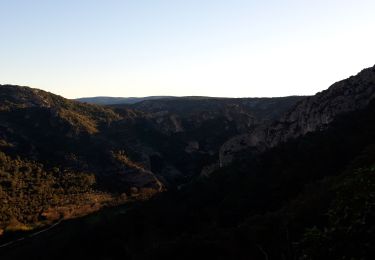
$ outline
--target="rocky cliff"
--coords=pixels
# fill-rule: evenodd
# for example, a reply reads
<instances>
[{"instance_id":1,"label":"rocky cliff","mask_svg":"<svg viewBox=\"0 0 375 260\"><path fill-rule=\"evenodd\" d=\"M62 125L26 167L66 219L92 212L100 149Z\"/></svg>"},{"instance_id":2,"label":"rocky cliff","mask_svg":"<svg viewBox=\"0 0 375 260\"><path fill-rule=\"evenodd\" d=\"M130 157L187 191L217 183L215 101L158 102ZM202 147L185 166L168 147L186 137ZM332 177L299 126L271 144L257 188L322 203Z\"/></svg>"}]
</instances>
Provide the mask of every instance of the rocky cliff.
<instances>
[{"instance_id":1,"label":"rocky cliff","mask_svg":"<svg viewBox=\"0 0 375 260\"><path fill-rule=\"evenodd\" d=\"M299 102L276 121L257 127L248 133L234 137L225 143L220 150L220 166L226 165L232 161L238 153L246 149L254 150L255 152L262 151L268 148L276 146L281 142L304 135L310 132L322 130L327 128L334 118L344 113L365 108L375 97L375 66L364 70L354 76L336 83L326 90L318 93L312 97L308 97Z\"/></svg>"}]
</instances>

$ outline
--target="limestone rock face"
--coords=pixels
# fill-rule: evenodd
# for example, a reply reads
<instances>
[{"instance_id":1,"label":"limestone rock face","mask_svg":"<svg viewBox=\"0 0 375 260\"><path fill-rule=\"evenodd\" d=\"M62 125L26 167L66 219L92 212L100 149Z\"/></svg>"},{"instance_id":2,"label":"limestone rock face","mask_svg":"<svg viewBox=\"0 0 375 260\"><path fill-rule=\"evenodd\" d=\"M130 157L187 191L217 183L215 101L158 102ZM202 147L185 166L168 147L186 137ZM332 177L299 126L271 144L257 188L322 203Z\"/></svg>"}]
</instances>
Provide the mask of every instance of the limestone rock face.
<instances>
[{"instance_id":1,"label":"limestone rock face","mask_svg":"<svg viewBox=\"0 0 375 260\"><path fill-rule=\"evenodd\" d=\"M290 139L299 137L311 132L325 130L335 117L343 113L361 109L366 107L375 97L375 66L364 70L357 75L336 83L326 90L318 93L314 96L305 98L289 110L278 120L272 123L265 125L259 126L249 133L234 137L225 143L220 150L220 165L222 166L232 162L236 154L245 149L252 148L257 151L262 151L266 149L277 145Z\"/></svg>"}]
</instances>

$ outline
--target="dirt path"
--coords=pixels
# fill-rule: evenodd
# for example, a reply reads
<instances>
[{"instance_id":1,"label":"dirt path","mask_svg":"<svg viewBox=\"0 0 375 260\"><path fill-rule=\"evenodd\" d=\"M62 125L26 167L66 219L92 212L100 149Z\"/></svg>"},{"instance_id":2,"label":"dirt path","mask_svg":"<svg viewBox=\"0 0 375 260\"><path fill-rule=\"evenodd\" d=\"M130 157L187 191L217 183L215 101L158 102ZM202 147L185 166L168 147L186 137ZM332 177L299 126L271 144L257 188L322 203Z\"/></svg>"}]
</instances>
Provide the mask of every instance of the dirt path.
<instances>
[{"instance_id":1,"label":"dirt path","mask_svg":"<svg viewBox=\"0 0 375 260\"><path fill-rule=\"evenodd\" d=\"M20 238L14 240L1 245L0 244L0 248L4 248L22 241L26 239L35 237L54 228L58 226L58 225L62 223L63 219L60 219L60 220L50 226L46 228L36 232Z\"/></svg>"}]
</instances>

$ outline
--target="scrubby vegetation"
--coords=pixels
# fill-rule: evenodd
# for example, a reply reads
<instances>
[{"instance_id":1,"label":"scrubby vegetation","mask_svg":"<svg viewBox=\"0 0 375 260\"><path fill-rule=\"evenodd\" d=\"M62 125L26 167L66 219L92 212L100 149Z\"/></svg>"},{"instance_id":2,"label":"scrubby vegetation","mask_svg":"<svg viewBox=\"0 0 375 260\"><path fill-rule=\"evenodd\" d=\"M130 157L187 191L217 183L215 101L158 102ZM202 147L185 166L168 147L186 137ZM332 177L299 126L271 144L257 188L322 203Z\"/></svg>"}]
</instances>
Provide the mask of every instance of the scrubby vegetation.
<instances>
[{"instance_id":1,"label":"scrubby vegetation","mask_svg":"<svg viewBox=\"0 0 375 260\"><path fill-rule=\"evenodd\" d=\"M0 228L8 230L15 230L30 225L30 228L45 220L44 215L46 211L69 205L78 205L81 203L88 203L86 194L93 194L96 181L94 174L66 171L62 171L58 168L46 170L42 164L17 158L13 159L1 152L0 154ZM59 218L63 217L63 215L56 217Z\"/></svg>"}]
</instances>

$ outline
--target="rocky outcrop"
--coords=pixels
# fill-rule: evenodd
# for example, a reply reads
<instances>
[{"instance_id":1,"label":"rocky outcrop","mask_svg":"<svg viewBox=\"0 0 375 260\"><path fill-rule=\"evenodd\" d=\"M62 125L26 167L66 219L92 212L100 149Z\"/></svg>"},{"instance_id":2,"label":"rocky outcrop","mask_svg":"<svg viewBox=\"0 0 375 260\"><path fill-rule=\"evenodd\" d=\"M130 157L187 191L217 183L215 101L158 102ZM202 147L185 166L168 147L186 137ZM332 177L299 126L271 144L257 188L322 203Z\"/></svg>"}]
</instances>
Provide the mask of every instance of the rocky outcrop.
<instances>
[{"instance_id":1,"label":"rocky outcrop","mask_svg":"<svg viewBox=\"0 0 375 260\"><path fill-rule=\"evenodd\" d=\"M357 75L336 83L326 90L318 93L314 96L306 98L298 103L275 122L267 125L259 126L249 133L232 138L223 145L220 150L220 166L226 165L232 161L237 153L246 149L252 148L256 151L262 151L266 149L277 145L290 139L299 137L311 132L318 131L326 129L336 116L348 112L365 108L375 97L375 66L364 70Z\"/></svg>"},{"instance_id":2,"label":"rocky outcrop","mask_svg":"<svg viewBox=\"0 0 375 260\"><path fill-rule=\"evenodd\" d=\"M9 85L0 85L1 89L0 94L0 98L3 102L0 106L0 110L5 110L11 108L18 108L39 107L43 107L50 108L53 104L53 100L49 97L47 93L41 90L28 88L29 87L24 87Z\"/></svg>"}]
</instances>

